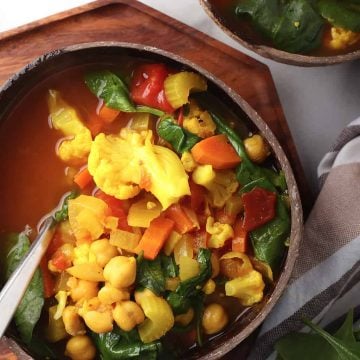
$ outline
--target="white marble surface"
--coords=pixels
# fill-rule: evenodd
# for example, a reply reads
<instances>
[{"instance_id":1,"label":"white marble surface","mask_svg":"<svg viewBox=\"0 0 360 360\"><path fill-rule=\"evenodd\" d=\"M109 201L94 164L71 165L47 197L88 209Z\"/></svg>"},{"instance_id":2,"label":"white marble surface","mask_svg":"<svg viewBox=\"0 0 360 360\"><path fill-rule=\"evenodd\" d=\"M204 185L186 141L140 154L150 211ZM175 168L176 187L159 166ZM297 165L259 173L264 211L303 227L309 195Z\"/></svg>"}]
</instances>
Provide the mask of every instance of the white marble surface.
<instances>
[{"instance_id":1,"label":"white marble surface","mask_svg":"<svg viewBox=\"0 0 360 360\"><path fill-rule=\"evenodd\" d=\"M303 165L310 184L316 191L316 167L322 157L327 151L338 134L345 125L360 115L360 61L327 67L315 68L304 68L281 64L260 57L243 48L225 34L210 20L202 9L197 0L138 0L201 31L267 64L271 70L281 101ZM87 0L72 0L52 1L34 0L30 1L18 0L7 1L3 0L0 3L0 32L26 23L88 2Z\"/></svg>"}]
</instances>

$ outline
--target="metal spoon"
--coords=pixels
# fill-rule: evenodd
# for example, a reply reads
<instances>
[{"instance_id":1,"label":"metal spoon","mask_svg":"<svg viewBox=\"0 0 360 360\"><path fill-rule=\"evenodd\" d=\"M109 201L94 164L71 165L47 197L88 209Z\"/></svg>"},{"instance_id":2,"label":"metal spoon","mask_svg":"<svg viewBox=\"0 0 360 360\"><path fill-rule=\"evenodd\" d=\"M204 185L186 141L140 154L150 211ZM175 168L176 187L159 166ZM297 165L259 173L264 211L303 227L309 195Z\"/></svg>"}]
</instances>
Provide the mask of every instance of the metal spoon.
<instances>
[{"instance_id":1,"label":"metal spoon","mask_svg":"<svg viewBox=\"0 0 360 360\"><path fill-rule=\"evenodd\" d=\"M1 314L0 329L0 338L2 337L18 306L35 272L39 265L40 261L44 254L49 244L54 232L53 222L54 222L52 217L48 217L44 222L42 227L39 233L29 250L16 269L12 274L0 292L0 307L2 315Z\"/></svg>"}]
</instances>

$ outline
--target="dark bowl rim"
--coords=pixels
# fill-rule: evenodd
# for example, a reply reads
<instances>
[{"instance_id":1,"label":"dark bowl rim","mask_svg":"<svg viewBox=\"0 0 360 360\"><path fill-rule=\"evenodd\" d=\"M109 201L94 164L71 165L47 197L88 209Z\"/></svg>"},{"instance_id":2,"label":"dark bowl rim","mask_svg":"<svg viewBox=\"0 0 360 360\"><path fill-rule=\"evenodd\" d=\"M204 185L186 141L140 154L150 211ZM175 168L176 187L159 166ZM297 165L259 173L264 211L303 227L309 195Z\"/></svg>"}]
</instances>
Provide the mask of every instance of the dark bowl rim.
<instances>
[{"instance_id":1,"label":"dark bowl rim","mask_svg":"<svg viewBox=\"0 0 360 360\"><path fill-rule=\"evenodd\" d=\"M254 109L239 95L222 81L214 76L208 71L194 63L182 57L167 51L151 46L133 43L110 41L102 41L98 42L81 43L54 50L40 56L29 63L11 77L0 89L0 104L1 102L1 95L10 89L14 83L23 76L28 75L40 65L61 55L85 50L111 47L149 52L163 57L187 66L200 73L217 86L247 115L250 120L264 135L271 147L284 172L288 186L289 195L291 204L291 227L290 242L282 270L276 285L268 300L261 309L254 319L238 333L233 338L225 340L221 345L204 356L197 358L205 360L217 359L233 349L252 333L264 320L276 303L283 292L289 280L299 251L299 247L303 231L303 218L301 201L296 181L289 162L282 148L269 127Z\"/></svg>"},{"instance_id":2,"label":"dark bowl rim","mask_svg":"<svg viewBox=\"0 0 360 360\"><path fill-rule=\"evenodd\" d=\"M277 49L277 48L265 45L258 45L249 43L233 31L226 26L220 17L216 16L212 9L211 0L199 0L200 4L207 14L226 34L246 48L254 52L259 55L281 63L292 65L305 67L333 65L355 60L360 59L360 49L344 54L329 56L317 56L298 54L292 53Z\"/></svg>"}]
</instances>

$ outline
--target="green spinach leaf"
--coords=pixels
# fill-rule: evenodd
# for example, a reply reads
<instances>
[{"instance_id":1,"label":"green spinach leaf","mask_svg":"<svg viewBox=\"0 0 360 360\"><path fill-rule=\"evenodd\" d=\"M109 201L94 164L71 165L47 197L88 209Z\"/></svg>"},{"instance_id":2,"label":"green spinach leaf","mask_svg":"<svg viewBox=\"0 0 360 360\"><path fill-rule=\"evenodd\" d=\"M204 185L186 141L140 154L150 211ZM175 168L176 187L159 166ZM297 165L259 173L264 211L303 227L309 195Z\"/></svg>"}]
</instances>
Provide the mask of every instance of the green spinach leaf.
<instances>
[{"instance_id":1,"label":"green spinach leaf","mask_svg":"<svg viewBox=\"0 0 360 360\"><path fill-rule=\"evenodd\" d=\"M161 263L163 271L163 273L166 278L171 278L175 277L179 275L179 269L177 264L176 264L173 256L166 256L165 254L161 254Z\"/></svg>"},{"instance_id":2,"label":"green spinach leaf","mask_svg":"<svg viewBox=\"0 0 360 360\"><path fill-rule=\"evenodd\" d=\"M41 274L37 269L15 313L14 320L18 331L23 341L27 344L31 343L33 331L35 326L39 320L44 303L43 288L43 284ZM19 234L12 234L11 239L14 244L7 255L6 260L6 277L9 278L30 248L30 242L28 238L23 232Z\"/></svg>"},{"instance_id":3,"label":"green spinach leaf","mask_svg":"<svg viewBox=\"0 0 360 360\"><path fill-rule=\"evenodd\" d=\"M277 196L276 209L276 214L275 218L259 228L250 232L250 237L256 258L269 264L273 270L277 268L283 256L285 249L285 242L290 232L290 218L287 209L280 196ZM260 187L276 193L274 185L266 178L260 178L248 184L241 189L241 193L249 192L256 187Z\"/></svg>"},{"instance_id":4,"label":"green spinach leaf","mask_svg":"<svg viewBox=\"0 0 360 360\"><path fill-rule=\"evenodd\" d=\"M165 113L161 110L142 105L135 105L131 100L128 88L124 82L115 74L107 70L104 70L87 73L85 76L85 82L91 92L99 98L103 99L106 105L110 108L125 112L143 112L152 114L156 116L163 116Z\"/></svg>"},{"instance_id":5,"label":"green spinach leaf","mask_svg":"<svg viewBox=\"0 0 360 360\"><path fill-rule=\"evenodd\" d=\"M79 194L75 191L71 191L70 194L65 197L63 202L62 207L60 210L56 211L54 215L54 219L56 222L60 222L64 221L68 219L68 200L76 198L78 195Z\"/></svg>"},{"instance_id":6,"label":"green spinach leaf","mask_svg":"<svg viewBox=\"0 0 360 360\"><path fill-rule=\"evenodd\" d=\"M360 2L353 0L318 0L318 8L321 15L323 17L333 25L342 28L356 32L360 32Z\"/></svg>"},{"instance_id":7,"label":"green spinach leaf","mask_svg":"<svg viewBox=\"0 0 360 360\"><path fill-rule=\"evenodd\" d=\"M170 292L167 299L175 314L179 314L184 313L191 307L191 298L198 296L198 295L206 281L211 277L212 270L211 263L211 251L208 249L200 248L198 255L197 260L199 264L200 273L196 276L181 282L180 283L174 292Z\"/></svg>"},{"instance_id":8,"label":"green spinach leaf","mask_svg":"<svg viewBox=\"0 0 360 360\"><path fill-rule=\"evenodd\" d=\"M303 320L315 333L291 333L283 337L275 344L275 348L278 353L280 358L284 360L301 360L305 359L328 360L360 360L360 342L357 341L352 327L353 319L353 311L350 311L347 316L343 324L337 332L333 336L308 320Z\"/></svg>"},{"instance_id":9,"label":"green spinach leaf","mask_svg":"<svg viewBox=\"0 0 360 360\"><path fill-rule=\"evenodd\" d=\"M173 119L168 117L162 120L159 124L157 129L159 136L171 144L175 151L180 154L191 149L195 144L201 140L201 138L194 134L193 134L182 127L175 123Z\"/></svg>"},{"instance_id":10,"label":"green spinach leaf","mask_svg":"<svg viewBox=\"0 0 360 360\"><path fill-rule=\"evenodd\" d=\"M286 51L296 53L305 53L320 46L321 42L321 37L324 21L316 11L308 0L291 0L287 1L277 0L244 0L237 5L236 10L236 15L240 15L248 14L251 18L254 25L264 36L273 41L274 45L279 48Z\"/></svg>"},{"instance_id":11,"label":"green spinach leaf","mask_svg":"<svg viewBox=\"0 0 360 360\"><path fill-rule=\"evenodd\" d=\"M162 268L161 263L161 259L162 258L158 257L154 260L150 260L144 259L141 253L137 258L137 270L136 283L137 285L148 289L152 291L157 295L161 295L165 290L165 277Z\"/></svg>"},{"instance_id":12,"label":"green spinach leaf","mask_svg":"<svg viewBox=\"0 0 360 360\"><path fill-rule=\"evenodd\" d=\"M145 344L140 340L137 330L134 329L129 332L126 332L116 327L113 331L100 334L92 333L92 337L100 354L100 359L105 360L139 359L145 360L156 359L158 354L162 351L162 345L160 341L157 341Z\"/></svg>"}]
</instances>

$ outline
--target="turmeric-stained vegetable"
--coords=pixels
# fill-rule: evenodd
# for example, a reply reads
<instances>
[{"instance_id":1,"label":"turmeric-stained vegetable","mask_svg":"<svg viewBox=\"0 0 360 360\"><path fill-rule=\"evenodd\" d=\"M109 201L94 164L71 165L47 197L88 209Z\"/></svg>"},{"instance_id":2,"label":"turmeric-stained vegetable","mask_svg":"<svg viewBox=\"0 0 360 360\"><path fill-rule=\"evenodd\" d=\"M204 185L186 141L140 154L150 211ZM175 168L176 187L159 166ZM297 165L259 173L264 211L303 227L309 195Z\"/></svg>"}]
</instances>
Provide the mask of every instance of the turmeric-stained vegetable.
<instances>
[{"instance_id":1,"label":"turmeric-stained vegetable","mask_svg":"<svg viewBox=\"0 0 360 360\"><path fill-rule=\"evenodd\" d=\"M209 240L208 241L208 247L213 248L219 248L224 246L226 240L230 239L234 236L234 232L232 228L229 224L222 224L218 222L214 222L214 218L213 217L209 217L207 218L206 227L206 231L211 235Z\"/></svg>"},{"instance_id":2,"label":"turmeric-stained vegetable","mask_svg":"<svg viewBox=\"0 0 360 360\"><path fill-rule=\"evenodd\" d=\"M243 218L238 218L240 219L237 219L233 228L234 230L234 236L232 240L232 251L237 252L245 253L248 249L248 243L249 241L248 236L248 232L244 227L244 223Z\"/></svg>"},{"instance_id":3,"label":"turmeric-stained vegetable","mask_svg":"<svg viewBox=\"0 0 360 360\"><path fill-rule=\"evenodd\" d=\"M190 100L189 113L184 117L183 122L183 127L190 132L197 135L202 138L205 138L214 135L216 128L216 126L212 119L210 114L206 111L201 110L195 101Z\"/></svg>"},{"instance_id":4,"label":"turmeric-stained vegetable","mask_svg":"<svg viewBox=\"0 0 360 360\"><path fill-rule=\"evenodd\" d=\"M95 282L102 281L106 280L105 279L103 275L103 270L98 264L94 263L85 263L83 264L75 265L71 267L66 270L69 274L79 279L84 280Z\"/></svg>"},{"instance_id":5,"label":"turmeric-stained vegetable","mask_svg":"<svg viewBox=\"0 0 360 360\"><path fill-rule=\"evenodd\" d=\"M266 159L270 154L270 149L269 145L265 142L265 140L261 135L257 134L245 139L244 142L245 150L250 160L256 163L261 163L265 161Z\"/></svg>"},{"instance_id":6,"label":"turmeric-stained vegetable","mask_svg":"<svg viewBox=\"0 0 360 360\"><path fill-rule=\"evenodd\" d=\"M220 259L220 270L223 275L231 279L246 275L253 270L253 266L249 258L246 254L237 252L230 252L223 255Z\"/></svg>"},{"instance_id":7,"label":"turmeric-stained vegetable","mask_svg":"<svg viewBox=\"0 0 360 360\"><path fill-rule=\"evenodd\" d=\"M160 204L157 200L152 197L146 197L134 203L130 206L127 221L130 226L146 228L149 226L151 221L159 216L161 212L162 208Z\"/></svg>"},{"instance_id":8,"label":"turmeric-stained vegetable","mask_svg":"<svg viewBox=\"0 0 360 360\"><path fill-rule=\"evenodd\" d=\"M95 197L85 195L81 195L75 199L68 200L68 207L69 221L77 241L91 241L99 238L104 232L105 222L108 212L108 207L105 202Z\"/></svg>"},{"instance_id":9,"label":"turmeric-stained vegetable","mask_svg":"<svg viewBox=\"0 0 360 360\"><path fill-rule=\"evenodd\" d=\"M207 165L212 165L213 168L218 170L225 169L229 169L233 168L238 165L241 161L240 157L228 141L226 136L222 134L209 137L199 142L192 147L191 153L195 161L200 164Z\"/></svg>"},{"instance_id":10,"label":"turmeric-stained vegetable","mask_svg":"<svg viewBox=\"0 0 360 360\"><path fill-rule=\"evenodd\" d=\"M75 109L66 103L61 97L60 93L55 90L49 90L48 100L48 104L52 126L57 130L59 130L67 137L71 137L73 138L63 140L60 144L57 150L57 154L63 161L72 163L76 165L83 164L86 162L88 154L89 154L92 141L91 132L82 122Z\"/></svg>"},{"instance_id":11,"label":"turmeric-stained vegetable","mask_svg":"<svg viewBox=\"0 0 360 360\"><path fill-rule=\"evenodd\" d=\"M176 245L182 237L178 232L174 231L173 230L170 234L170 235L166 241L164 246L163 249L164 253L168 256L170 256L172 252L173 252Z\"/></svg>"},{"instance_id":12,"label":"turmeric-stained vegetable","mask_svg":"<svg viewBox=\"0 0 360 360\"><path fill-rule=\"evenodd\" d=\"M211 165L202 165L197 167L194 171L192 175L192 179L196 184L204 186L209 192L209 199L212 206L220 208L224 206L226 202L237 189L239 185L237 181L236 176L234 172L230 170L214 171Z\"/></svg>"},{"instance_id":13,"label":"turmeric-stained vegetable","mask_svg":"<svg viewBox=\"0 0 360 360\"><path fill-rule=\"evenodd\" d=\"M357 33L337 27L332 27L331 30L331 39L328 43L327 46L331 49L340 50L345 49L355 44L360 41L360 33Z\"/></svg>"},{"instance_id":14,"label":"turmeric-stained vegetable","mask_svg":"<svg viewBox=\"0 0 360 360\"><path fill-rule=\"evenodd\" d=\"M194 253L192 236L188 234L186 234L180 238L177 242L174 248L174 257L176 264L180 264L180 259L183 255L187 257L192 258Z\"/></svg>"},{"instance_id":15,"label":"turmeric-stained vegetable","mask_svg":"<svg viewBox=\"0 0 360 360\"><path fill-rule=\"evenodd\" d=\"M138 327L139 334L141 339L144 343L148 343L158 339L164 335L173 327L174 323L174 316L172 312L171 308L167 302L163 298L155 296L149 296L147 297L143 297L140 302L140 305L146 317L145 321Z\"/></svg>"},{"instance_id":16,"label":"turmeric-stained vegetable","mask_svg":"<svg viewBox=\"0 0 360 360\"><path fill-rule=\"evenodd\" d=\"M88 167L98 187L108 194L120 199L125 199L133 197L139 193L141 187L150 192L159 200L164 210L173 203L176 203L182 196L190 194L188 181L188 177L179 158L171 150L164 147L153 144L152 131L143 132L140 134L129 129L122 129L119 136L99 134L94 140L89 157Z\"/></svg>"},{"instance_id":17,"label":"turmeric-stained vegetable","mask_svg":"<svg viewBox=\"0 0 360 360\"><path fill-rule=\"evenodd\" d=\"M189 102L189 96L191 92L199 92L207 90L207 85L206 81L203 77L198 74L192 72L184 71L179 73L168 75L164 82L165 97L173 108L176 109Z\"/></svg>"},{"instance_id":18,"label":"turmeric-stained vegetable","mask_svg":"<svg viewBox=\"0 0 360 360\"><path fill-rule=\"evenodd\" d=\"M55 313L54 315L54 319L57 320L61 318L62 316L63 311L65 308L67 300L67 296L68 296L66 291L59 291L55 296L55 298L58 302L57 308Z\"/></svg>"},{"instance_id":19,"label":"turmeric-stained vegetable","mask_svg":"<svg viewBox=\"0 0 360 360\"><path fill-rule=\"evenodd\" d=\"M139 112L140 113L134 113L130 121L129 125L131 129L139 132L143 131L148 130L150 129L151 121L151 114L147 113L143 113Z\"/></svg>"},{"instance_id":20,"label":"turmeric-stained vegetable","mask_svg":"<svg viewBox=\"0 0 360 360\"><path fill-rule=\"evenodd\" d=\"M51 306L48 310L48 324L46 328L46 339L50 342L54 343L59 341L67 337L67 333L62 319L61 317L56 319L55 318L54 316L57 311L58 306L54 305L55 306Z\"/></svg>"},{"instance_id":21,"label":"turmeric-stained vegetable","mask_svg":"<svg viewBox=\"0 0 360 360\"><path fill-rule=\"evenodd\" d=\"M138 245L134 251L138 254L143 251L145 258L150 259L155 259L167 239L172 231L174 227L174 221L166 218L159 217L151 221L150 225L145 231Z\"/></svg>"},{"instance_id":22,"label":"turmeric-stained vegetable","mask_svg":"<svg viewBox=\"0 0 360 360\"><path fill-rule=\"evenodd\" d=\"M180 280L183 281L196 276L199 274L199 264L196 260L191 258L192 257L184 256L180 256L179 263L179 272Z\"/></svg>"},{"instance_id":23,"label":"turmeric-stained vegetable","mask_svg":"<svg viewBox=\"0 0 360 360\"><path fill-rule=\"evenodd\" d=\"M242 306L251 306L261 301L263 297L263 292L265 285L261 275L258 271L252 270L243 276L230 280L225 283L225 291L227 296L232 296L238 298Z\"/></svg>"},{"instance_id":24,"label":"turmeric-stained vegetable","mask_svg":"<svg viewBox=\"0 0 360 360\"><path fill-rule=\"evenodd\" d=\"M85 168L83 168L76 174L74 178L74 182L78 185L80 189L83 189L87 187L92 181L92 177L89 172L86 166Z\"/></svg>"},{"instance_id":25,"label":"turmeric-stained vegetable","mask_svg":"<svg viewBox=\"0 0 360 360\"><path fill-rule=\"evenodd\" d=\"M140 241L141 235L121 230L113 230L110 234L110 244L117 247L121 249L123 249L129 252L135 252L135 249Z\"/></svg>"}]
</instances>

